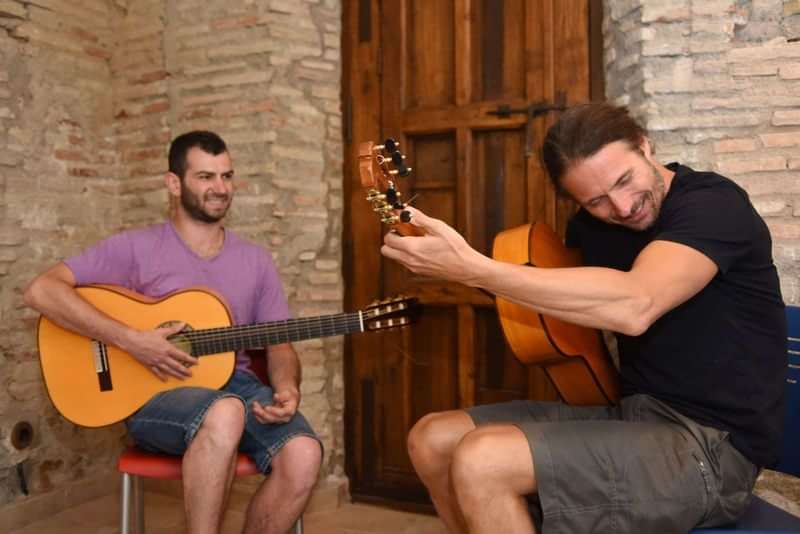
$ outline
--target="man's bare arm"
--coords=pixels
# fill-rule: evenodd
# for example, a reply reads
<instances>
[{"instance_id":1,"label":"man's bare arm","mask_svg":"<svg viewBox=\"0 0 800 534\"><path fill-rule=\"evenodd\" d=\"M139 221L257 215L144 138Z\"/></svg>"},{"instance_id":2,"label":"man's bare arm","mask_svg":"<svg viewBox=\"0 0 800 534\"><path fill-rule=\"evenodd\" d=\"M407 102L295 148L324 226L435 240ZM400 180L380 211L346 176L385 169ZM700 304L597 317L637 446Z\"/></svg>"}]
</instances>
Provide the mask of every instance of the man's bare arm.
<instances>
[{"instance_id":1,"label":"man's bare arm","mask_svg":"<svg viewBox=\"0 0 800 534\"><path fill-rule=\"evenodd\" d=\"M416 273L459 282L475 287L481 287L499 296L548 315L581 325L633 335L641 334L659 317L690 298L708 284L716 274L718 268L708 257L690 247L672 242L656 241L647 246L637 258L631 270L627 272L606 268L584 267L557 269L545 269L498 262L473 250L457 232L443 222L426 216L414 209L412 222L425 229L427 235L420 237L404 237L394 234L386 234L382 254L399 262Z\"/></svg>"},{"instance_id":2,"label":"man's bare arm","mask_svg":"<svg viewBox=\"0 0 800 534\"><path fill-rule=\"evenodd\" d=\"M290 343L273 345L268 348L268 371L270 383L274 392L273 404L264 406L254 402L253 409L254 413L261 423L275 423L288 422L297 410L300 402L300 393L299 389L301 377L301 369L298 356Z\"/></svg>"},{"instance_id":3,"label":"man's bare arm","mask_svg":"<svg viewBox=\"0 0 800 534\"><path fill-rule=\"evenodd\" d=\"M38 311L60 326L88 337L119 347L133 356L160 378L165 379L167 375L182 378L192 375L184 364L192 365L197 363L196 359L177 348L166 340L168 336L179 331L183 325L146 331L139 331L120 322L99 310L80 296L75 289L76 282L73 273L62 261L41 274L30 283L24 293L24 300L27 305Z\"/></svg>"}]
</instances>

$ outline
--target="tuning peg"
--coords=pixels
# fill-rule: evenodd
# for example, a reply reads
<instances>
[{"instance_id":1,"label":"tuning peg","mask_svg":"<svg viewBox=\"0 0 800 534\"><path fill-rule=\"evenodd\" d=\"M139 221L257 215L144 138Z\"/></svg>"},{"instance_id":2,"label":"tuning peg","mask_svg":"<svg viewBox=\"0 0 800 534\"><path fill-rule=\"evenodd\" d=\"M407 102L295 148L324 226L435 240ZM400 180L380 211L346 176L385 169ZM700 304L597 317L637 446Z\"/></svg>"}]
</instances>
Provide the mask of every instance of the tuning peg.
<instances>
[{"instance_id":1,"label":"tuning peg","mask_svg":"<svg viewBox=\"0 0 800 534\"><path fill-rule=\"evenodd\" d=\"M411 220L412 216L411 212L407 210L402 210L399 216L400 221L405 223L409 223Z\"/></svg>"},{"instance_id":2,"label":"tuning peg","mask_svg":"<svg viewBox=\"0 0 800 534\"><path fill-rule=\"evenodd\" d=\"M368 191L367 200L371 202L375 202L378 201L386 199L386 195L382 193L375 189L372 189Z\"/></svg>"},{"instance_id":3,"label":"tuning peg","mask_svg":"<svg viewBox=\"0 0 800 534\"><path fill-rule=\"evenodd\" d=\"M393 188L388 188L385 195L387 203L393 206L395 206L398 202L400 194L397 190Z\"/></svg>"},{"instance_id":4,"label":"tuning peg","mask_svg":"<svg viewBox=\"0 0 800 534\"><path fill-rule=\"evenodd\" d=\"M395 140L391 138L387 138L381 148L385 150L390 153L394 153L398 150L399 144Z\"/></svg>"},{"instance_id":5,"label":"tuning peg","mask_svg":"<svg viewBox=\"0 0 800 534\"><path fill-rule=\"evenodd\" d=\"M391 159L395 166L404 166L404 162L402 161L406 158L405 157L399 150L397 150L391 153Z\"/></svg>"}]
</instances>

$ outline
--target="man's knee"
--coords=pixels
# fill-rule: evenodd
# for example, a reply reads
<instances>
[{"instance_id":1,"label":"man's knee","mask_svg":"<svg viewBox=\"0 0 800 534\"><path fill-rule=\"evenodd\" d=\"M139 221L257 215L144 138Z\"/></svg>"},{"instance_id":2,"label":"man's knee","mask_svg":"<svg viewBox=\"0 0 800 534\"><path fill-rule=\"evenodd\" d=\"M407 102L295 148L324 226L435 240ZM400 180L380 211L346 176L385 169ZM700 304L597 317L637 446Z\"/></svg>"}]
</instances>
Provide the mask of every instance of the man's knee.
<instances>
[{"instance_id":1,"label":"man's knee","mask_svg":"<svg viewBox=\"0 0 800 534\"><path fill-rule=\"evenodd\" d=\"M208 409L201 425L201 430L205 430L205 436L212 441L220 443L233 443L237 446L243 432L245 423L245 409L241 400L236 397L225 397L215 401Z\"/></svg>"},{"instance_id":2,"label":"man's knee","mask_svg":"<svg viewBox=\"0 0 800 534\"><path fill-rule=\"evenodd\" d=\"M458 445L453 454L450 473L458 499L478 499L503 493L518 495L526 495L537 491L536 479L532 461L530 445L524 435L517 427L493 425L479 428L467 434Z\"/></svg>"},{"instance_id":3,"label":"man's knee","mask_svg":"<svg viewBox=\"0 0 800 534\"><path fill-rule=\"evenodd\" d=\"M413 426L407 437L407 448L411 458L417 468L423 467L428 464L440 464L450 456L464 434L474 429L474 424L465 412L440 412L425 415Z\"/></svg>"},{"instance_id":4,"label":"man's knee","mask_svg":"<svg viewBox=\"0 0 800 534\"><path fill-rule=\"evenodd\" d=\"M310 492L317 480L322 460L322 451L320 443L314 438L307 436L297 436L286 442L273 459L272 464L273 474L270 476L278 476L293 488L301 493Z\"/></svg>"}]
</instances>

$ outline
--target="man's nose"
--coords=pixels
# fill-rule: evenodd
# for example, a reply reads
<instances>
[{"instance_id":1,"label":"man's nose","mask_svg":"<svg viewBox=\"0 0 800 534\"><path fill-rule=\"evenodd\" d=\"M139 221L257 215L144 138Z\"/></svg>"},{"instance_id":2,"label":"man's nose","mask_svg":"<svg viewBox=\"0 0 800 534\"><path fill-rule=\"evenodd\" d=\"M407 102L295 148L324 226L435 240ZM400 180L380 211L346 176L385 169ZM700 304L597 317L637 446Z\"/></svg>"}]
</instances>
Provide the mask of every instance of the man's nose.
<instances>
[{"instance_id":1,"label":"man's nose","mask_svg":"<svg viewBox=\"0 0 800 534\"><path fill-rule=\"evenodd\" d=\"M226 180L221 176L216 176L212 181L212 189L214 193L221 194L227 194L228 190Z\"/></svg>"},{"instance_id":2,"label":"man's nose","mask_svg":"<svg viewBox=\"0 0 800 534\"><path fill-rule=\"evenodd\" d=\"M609 199L616 213L619 218L626 218L630 216L634 204L633 199L630 195L626 195L622 193L609 193Z\"/></svg>"}]
</instances>

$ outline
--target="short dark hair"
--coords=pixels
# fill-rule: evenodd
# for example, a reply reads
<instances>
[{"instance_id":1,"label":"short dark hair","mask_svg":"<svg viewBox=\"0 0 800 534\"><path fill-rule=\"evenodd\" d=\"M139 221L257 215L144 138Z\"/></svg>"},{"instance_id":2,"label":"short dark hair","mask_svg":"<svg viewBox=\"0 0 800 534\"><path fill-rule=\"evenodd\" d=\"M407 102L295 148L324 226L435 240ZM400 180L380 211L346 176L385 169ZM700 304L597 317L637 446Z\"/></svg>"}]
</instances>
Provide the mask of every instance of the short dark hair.
<instances>
[{"instance_id":1,"label":"short dark hair","mask_svg":"<svg viewBox=\"0 0 800 534\"><path fill-rule=\"evenodd\" d=\"M557 191L562 192L561 179L570 166L593 155L610 143L622 140L627 142L632 148L637 148L648 135L646 129L631 117L626 107L601 102L580 105L566 110L547 132L542 149L542 160Z\"/></svg>"},{"instance_id":2,"label":"short dark hair","mask_svg":"<svg viewBox=\"0 0 800 534\"><path fill-rule=\"evenodd\" d=\"M175 138L171 143L168 157L169 171L183 179L187 169L187 155L190 149L196 147L211 155L218 155L227 152L227 146L220 136L211 131L195 130L183 134Z\"/></svg>"}]
</instances>

